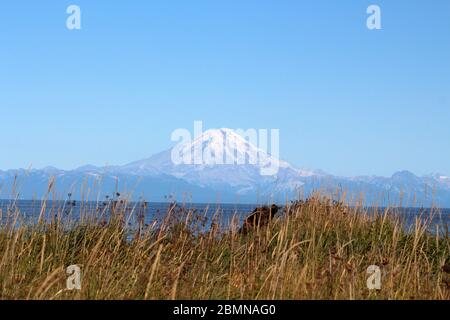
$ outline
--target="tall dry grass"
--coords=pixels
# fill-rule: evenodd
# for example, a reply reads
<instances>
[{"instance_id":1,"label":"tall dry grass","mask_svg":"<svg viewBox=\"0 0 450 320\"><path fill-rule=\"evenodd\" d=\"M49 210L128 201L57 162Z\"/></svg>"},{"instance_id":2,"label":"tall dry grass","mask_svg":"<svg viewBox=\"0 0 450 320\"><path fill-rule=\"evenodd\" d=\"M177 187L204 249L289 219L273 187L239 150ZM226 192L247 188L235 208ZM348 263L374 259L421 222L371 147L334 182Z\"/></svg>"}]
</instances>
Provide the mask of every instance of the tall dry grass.
<instances>
[{"instance_id":1,"label":"tall dry grass","mask_svg":"<svg viewBox=\"0 0 450 320\"><path fill-rule=\"evenodd\" d=\"M110 219L83 219L71 225L61 219L60 213L50 219L41 218L38 223L32 225L16 224L21 212L16 212L0 226L0 299L450 299L448 276L442 269L449 256L450 244L448 234L430 234L425 223L418 219L414 227L408 232L399 219L392 217L387 208L370 215L362 206L358 208L335 205L325 199L316 198L306 203L292 207L273 221L269 227L261 227L245 236L238 234L239 225L236 219L225 227L205 219L194 212L172 207L160 223L130 232L126 222L129 211L116 207ZM82 290L66 291L66 266L78 264L82 271ZM381 290L372 291L367 288L367 267L376 264L382 269ZM99 213L93 212L91 217L98 217Z\"/></svg>"}]
</instances>

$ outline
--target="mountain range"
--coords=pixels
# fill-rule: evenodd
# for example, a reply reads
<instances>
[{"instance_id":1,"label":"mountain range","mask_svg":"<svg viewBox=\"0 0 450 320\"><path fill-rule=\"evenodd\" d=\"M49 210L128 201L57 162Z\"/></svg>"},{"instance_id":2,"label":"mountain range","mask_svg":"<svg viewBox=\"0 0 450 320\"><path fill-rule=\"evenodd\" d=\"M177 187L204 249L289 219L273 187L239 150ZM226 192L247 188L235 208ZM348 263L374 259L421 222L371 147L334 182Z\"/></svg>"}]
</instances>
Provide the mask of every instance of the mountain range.
<instances>
[{"instance_id":1,"label":"mountain range","mask_svg":"<svg viewBox=\"0 0 450 320\"><path fill-rule=\"evenodd\" d=\"M40 169L24 169L0 171L0 198L39 199L47 196L50 180L54 184L49 196L54 199L64 200L70 192L73 199L85 199L96 200L118 192L135 200L142 199L149 201L176 201L215 203L258 203L281 202L306 197L318 190L354 202L362 200L366 205L378 205L427 206L450 207L450 177L440 174L435 174L419 177L408 171L397 172L391 177L368 176L346 177L335 176L318 170L299 169L288 163L277 159L248 141L230 129L216 129L206 131L202 136L173 148L154 155L149 158L120 166L99 167L88 165L72 170L62 170L51 167ZM195 164L188 163L174 164L174 154L181 159L190 159L195 151L212 161ZM279 168L275 175L263 175L262 171L270 166Z\"/></svg>"}]
</instances>

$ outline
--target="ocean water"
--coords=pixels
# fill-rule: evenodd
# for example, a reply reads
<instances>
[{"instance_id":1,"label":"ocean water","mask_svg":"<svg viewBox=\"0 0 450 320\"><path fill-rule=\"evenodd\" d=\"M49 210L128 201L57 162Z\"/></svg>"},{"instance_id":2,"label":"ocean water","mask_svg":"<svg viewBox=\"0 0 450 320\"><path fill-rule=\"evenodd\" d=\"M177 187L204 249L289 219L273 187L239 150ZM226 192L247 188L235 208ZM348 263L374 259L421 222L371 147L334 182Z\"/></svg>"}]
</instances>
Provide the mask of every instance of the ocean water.
<instances>
[{"instance_id":1,"label":"ocean water","mask_svg":"<svg viewBox=\"0 0 450 320\"><path fill-rule=\"evenodd\" d=\"M111 202L47 201L44 208L41 201L23 200L11 201L13 200L0 200L0 221L3 223L18 216L18 222L29 223L35 223L41 214L46 220L50 220L57 216L72 221L76 221L85 217L93 216L100 217L108 217L110 210ZM204 218L206 227L211 224L213 218L219 219L222 225L228 225L234 217L240 222L252 212L258 206L250 204L211 204L194 203L190 204L177 204L174 210L180 210L181 208L195 212L196 215ZM450 209L404 208L389 209L390 214L399 216L405 223L405 228L414 227L416 219L424 221L429 221L430 231L435 232L437 226L443 232L449 231L450 221ZM155 202L149 202L145 207L140 203L127 203L125 207L127 221L131 226L136 224L140 219L146 226L162 219L173 204L169 203ZM367 208L369 214L376 209ZM19 215L15 214L20 211Z\"/></svg>"},{"instance_id":2,"label":"ocean water","mask_svg":"<svg viewBox=\"0 0 450 320\"><path fill-rule=\"evenodd\" d=\"M45 219L49 220L58 215L68 220L77 221L83 217L94 216L109 216L111 205L111 201L99 202L59 201L46 201L44 210L41 201L23 200L14 201L8 200L0 200L0 211L2 215L1 220L11 219L16 216L15 212L20 212L19 216L19 220L28 223L37 222L41 214ZM234 216L239 219L243 219L256 208L256 205L244 204L203 204L199 203L185 204L178 203L173 211L182 210L194 212L198 216L205 217L210 221L216 216L221 218L223 223L229 222ZM139 216L143 216L145 224L150 224L156 220L161 220L167 213L174 203L158 202L149 202L145 208L139 203L127 203L125 207L120 207L125 211L130 223L135 223Z\"/></svg>"}]
</instances>

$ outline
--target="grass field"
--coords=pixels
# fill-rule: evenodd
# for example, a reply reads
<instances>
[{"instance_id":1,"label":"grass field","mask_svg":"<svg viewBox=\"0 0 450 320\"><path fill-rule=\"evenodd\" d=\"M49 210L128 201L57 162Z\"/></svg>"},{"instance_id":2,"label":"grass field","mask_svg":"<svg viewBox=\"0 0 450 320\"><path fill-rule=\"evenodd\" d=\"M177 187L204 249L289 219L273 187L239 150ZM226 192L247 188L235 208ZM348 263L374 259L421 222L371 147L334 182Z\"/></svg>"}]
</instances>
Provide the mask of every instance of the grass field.
<instances>
[{"instance_id":1,"label":"grass field","mask_svg":"<svg viewBox=\"0 0 450 320\"><path fill-rule=\"evenodd\" d=\"M41 217L40 222L31 226L19 225L15 222L21 212L12 212L7 220L3 211L3 222L0 228L0 299L450 299L449 277L444 268L450 254L450 241L447 233L427 233L427 224L418 219L415 226L406 231L400 221L390 216L387 209L370 216L364 209L334 205L329 200L316 198L306 203L290 208L287 213L281 214L267 227L257 228L245 236L238 233L239 226L236 220L225 228L189 211L172 209L160 223L131 233L125 220L126 212L117 206L109 220L98 219L99 213L94 211L89 217L69 225L61 219L61 211L51 222ZM66 267L77 264L81 270L81 290L65 290L67 278ZM381 268L381 290L369 290L367 286L367 267L375 265Z\"/></svg>"}]
</instances>

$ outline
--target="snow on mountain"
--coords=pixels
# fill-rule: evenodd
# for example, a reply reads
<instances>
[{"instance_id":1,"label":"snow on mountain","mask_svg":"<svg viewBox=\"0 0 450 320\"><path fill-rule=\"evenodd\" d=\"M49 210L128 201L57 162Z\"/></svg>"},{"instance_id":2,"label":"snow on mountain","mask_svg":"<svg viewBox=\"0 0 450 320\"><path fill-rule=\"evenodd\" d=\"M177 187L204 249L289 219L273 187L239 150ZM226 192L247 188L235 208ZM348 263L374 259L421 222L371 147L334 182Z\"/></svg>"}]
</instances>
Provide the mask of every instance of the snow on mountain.
<instances>
[{"instance_id":1,"label":"snow on mountain","mask_svg":"<svg viewBox=\"0 0 450 320\"><path fill-rule=\"evenodd\" d=\"M446 176L440 176L439 179L439 181L450 188L450 177Z\"/></svg>"},{"instance_id":2,"label":"snow on mountain","mask_svg":"<svg viewBox=\"0 0 450 320\"><path fill-rule=\"evenodd\" d=\"M215 130L208 130L201 136L192 141L186 142L169 150L157 154L147 159L131 163L121 168L121 170L136 173L145 174L164 173L202 186L215 187L227 187L234 188L242 192L253 192L262 184L276 184L290 188L303 184L299 179L304 175L312 175L313 171L299 171L286 162L278 159L251 143L231 129L222 128ZM267 168L277 168L276 175L266 175L262 174Z\"/></svg>"},{"instance_id":3,"label":"snow on mountain","mask_svg":"<svg viewBox=\"0 0 450 320\"><path fill-rule=\"evenodd\" d=\"M439 173L435 174L428 176L431 177L435 180L441 183L445 183L444 184L450 183L450 177Z\"/></svg>"},{"instance_id":4,"label":"snow on mountain","mask_svg":"<svg viewBox=\"0 0 450 320\"><path fill-rule=\"evenodd\" d=\"M92 165L87 165L79 167L73 171L82 172L97 172L102 170L102 169L96 166Z\"/></svg>"},{"instance_id":5,"label":"snow on mountain","mask_svg":"<svg viewBox=\"0 0 450 320\"><path fill-rule=\"evenodd\" d=\"M450 190L450 177L448 176L443 175L439 174L436 179L440 182L439 183L445 187Z\"/></svg>"},{"instance_id":6,"label":"snow on mountain","mask_svg":"<svg viewBox=\"0 0 450 320\"><path fill-rule=\"evenodd\" d=\"M188 142L183 144L171 154L178 153L179 159L191 159L192 163L198 165L198 168L209 167L219 164L247 164L254 165L260 168L266 168L270 166L275 166L279 168L288 168L292 167L288 163L275 158L259 148L231 129L224 128L216 130L209 130L192 142ZM197 154L201 156L196 158Z\"/></svg>"}]
</instances>

